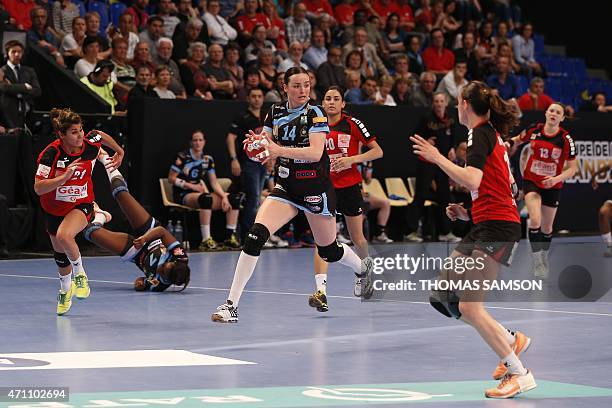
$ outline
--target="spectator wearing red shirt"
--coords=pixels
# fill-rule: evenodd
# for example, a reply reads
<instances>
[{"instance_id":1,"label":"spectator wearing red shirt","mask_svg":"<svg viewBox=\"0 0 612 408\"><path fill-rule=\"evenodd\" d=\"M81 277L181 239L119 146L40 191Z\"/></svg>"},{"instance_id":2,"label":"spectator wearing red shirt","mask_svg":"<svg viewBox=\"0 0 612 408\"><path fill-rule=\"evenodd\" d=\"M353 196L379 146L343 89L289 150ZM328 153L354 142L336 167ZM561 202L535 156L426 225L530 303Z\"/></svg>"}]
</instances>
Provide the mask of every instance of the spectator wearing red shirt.
<instances>
[{"instance_id":1,"label":"spectator wearing red shirt","mask_svg":"<svg viewBox=\"0 0 612 408\"><path fill-rule=\"evenodd\" d=\"M454 68L455 61L455 57L451 50L444 47L444 37L441 29L434 29L431 33L431 39L432 45L423 51L422 56L427 70L434 72L437 75L444 75Z\"/></svg>"},{"instance_id":2,"label":"spectator wearing red shirt","mask_svg":"<svg viewBox=\"0 0 612 408\"><path fill-rule=\"evenodd\" d=\"M13 24L20 30L27 31L32 27L32 23L30 15L30 11L36 6L34 0L3 0L4 7L9 14L11 18L15 20Z\"/></svg>"},{"instance_id":3,"label":"spectator wearing red shirt","mask_svg":"<svg viewBox=\"0 0 612 408\"><path fill-rule=\"evenodd\" d=\"M263 5L263 14L269 19L271 23L271 27L267 34L267 38L274 43L277 49L287 51L288 47L286 41L286 32L284 20L279 17L278 12L276 6L272 0L264 0Z\"/></svg>"},{"instance_id":4,"label":"spectator wearing red shirt","mask_svg":"<svg viewBox=\"0 0 612 408\"><path fill-rule=\"evenodd\" d=\"M417 27L417 31L421 31L430 32L433 26L434 21L432 8L430 6L430 0L421 0L421 8L416 11L415 16L415 22Z\"/></svg>"},{"instance_id":5,"label":"spectator wearing red shirt","mask_svg":"<svg viewBox=\"0 0 612 408\"><path fill-rule=\"evenodd\" d=\"M398 13L400 17L400 27L407 31L413 31L415 27L415 19L412 7L408 4L407 0L397 0L398 8Z\"/></svg>"},{"instance_id":6,"label":"spectator wearing red shirt","mask_svg":"<svg viewBox=\"0 0 612 408\"><path fill-rule=\"evenodd\" d=\"M538 77L535 77L531 80L529 90L518 99L518 105L522 111L529 110L539 110L546 111L550 105L554 103L554 100L549 96L544 93L544 80Z\"/></svg>"},{"instance_id":7,"label":"spectator wearing red shirt","mask_svg":"<svg viewBox=\"0 0 612 408\"><path fill-rule=\"evenodd\" d=\"M351 0L344 0L334 8L334 12L335 18L337 22L340 26L348 26L353 24L353 15L356 9L353 4Z\"/></svg>"},{"instance_id":8,"label":"spectator wearing red shirt","mask_svg":"<svg viewBox=\"0 0 612 408\"><path fill-rule=\"evenodd\" d=\"M141 31L147 28L147 23L149 16L145 8L149 5L149 0L136 0L134 4L125 11L132 15L134 24L138 31Z\"/></svg>"},{"instance_id":9,"label":"spectator wearing red shirt","mask_svg":"<svg viewBox=\"0 0 612 408\"><path fill-rule=\"evenodd\" d=\"M241 37L246 40L250 39L254 28L258 25L263 25L267 29L271 29L271 21L262 13L257 12L258 3L257 0L245 0L244 7L245 13L236 18L236 27Z\"/></svg>"},{"instance_id":10,"label":"spectator wearing red shirt","mask_svg":"<svg viewBox=\"0 0 612 408\"><path fill-rule=\"evenodd\" d=\"M399 15L400 11L396 3L389 0L376 0L373 6L376 13L380 18L384 24L390 14L395 13Z\"/></svg>"},{"instance_id":11,"label":"spectator wearing red shirt","mask_svg":"<svg viewBox=\"0 0 612 408\"><path fill-rule=\"evenodd\" d=\"M326 14L333 18L334 16L334 12L331 6L327 0L303 0L303 2L306 7L307 11L307 18L320 18L324 14Z\"/></svg>"}]
</instances>

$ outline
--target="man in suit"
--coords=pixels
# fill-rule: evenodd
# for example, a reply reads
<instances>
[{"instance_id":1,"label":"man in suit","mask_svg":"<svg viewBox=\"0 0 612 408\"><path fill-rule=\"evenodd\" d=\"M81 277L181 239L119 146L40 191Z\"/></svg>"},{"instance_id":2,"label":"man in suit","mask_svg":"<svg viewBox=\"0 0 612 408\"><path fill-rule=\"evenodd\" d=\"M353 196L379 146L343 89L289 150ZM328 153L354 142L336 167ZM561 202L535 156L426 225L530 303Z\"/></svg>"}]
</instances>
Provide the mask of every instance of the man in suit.
<instances>
[{"instance_id":1,"label":"man in suit","mask_svg":"<svg viewBox=\"0 0 612 408\"><path fill-rule=\"evenodd\" d=\"M41 95L41 90L36 73L33 68L21 65L24 48L23 44L17 41L13 40L6 43L5 49L8 59L7 64L0 68L0 107L4 114L5 125L9 128L23 128L29 114L34 108L34 99Z\"/></svg>"}]
</instances>

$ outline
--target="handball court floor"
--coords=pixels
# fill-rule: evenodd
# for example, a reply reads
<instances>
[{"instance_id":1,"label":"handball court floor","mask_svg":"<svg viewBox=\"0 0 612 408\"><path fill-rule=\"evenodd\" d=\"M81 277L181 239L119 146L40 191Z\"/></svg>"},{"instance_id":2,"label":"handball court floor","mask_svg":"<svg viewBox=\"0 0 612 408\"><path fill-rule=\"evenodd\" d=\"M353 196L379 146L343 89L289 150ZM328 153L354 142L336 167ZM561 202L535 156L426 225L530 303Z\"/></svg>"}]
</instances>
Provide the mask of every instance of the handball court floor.
<instances>
[{"instance_id":1,"label":"handball court floor","mask_svg":"<svg viewBox=\"0 0 612 408\"><path fill-rule=\"evenodd\" d=\"M312 250L265 250L241 300L239 324L213 324L210 315L226 298L238 252L191 253L192 285L182 293L139 293L132 291L132 282L140 273L134 265L121 263L117 257L91 257L83 259L93 291L87 301L74 298L72 310L64 317L55 316L58 282L53 259L0 261L0 387L69 386L70 402L29 404L38 407L202 406L261 407L383 406L388 407L430 406L437 407L612 407L612 303L498 303L489 311L507 327L521 330L533 338L533 344L522 360L533 372L539 387L512 400L486 400L483 390L496 384L490 376L498 360L471 327L439 315L427 304L416 302L362 302L352 296L353 275L342 266L330 266L328 284L330 312L319 313L307 306L307 297L313 290ZM15 402L0 402L0 406L20 406Z\"/></svg>"}]
</instances>

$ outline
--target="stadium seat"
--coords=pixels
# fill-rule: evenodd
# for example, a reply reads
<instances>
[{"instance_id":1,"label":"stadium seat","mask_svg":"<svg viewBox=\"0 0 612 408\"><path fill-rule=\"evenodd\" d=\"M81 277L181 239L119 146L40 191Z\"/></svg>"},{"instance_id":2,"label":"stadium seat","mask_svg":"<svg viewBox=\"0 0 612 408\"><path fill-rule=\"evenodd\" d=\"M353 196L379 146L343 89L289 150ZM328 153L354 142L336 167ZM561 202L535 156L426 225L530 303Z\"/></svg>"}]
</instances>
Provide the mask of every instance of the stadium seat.
<instances>
[{"instance_id":1,"label":"stadium seat","mask_svg":"<svg viewBox=\"0 0 612 408\"><path fill-rule=\"evenodd\" d=\"M174 202L172 198L173 196L172 190L172 186L169 182L167 178L160 178L159 180L162 200L163 205L170 213L174 211L181 213L182 217L183 233L183 237L189 237L187 229L188 229L188 220L187 216L189 212L194 211L198 211L198 209L193 209L187 206Z\"/></svg>"},{"instance_id":2,"label":"stadium seat","mask_svg":"<svg viewBox=\"0 0 612 408\"><path fill-rule=\"evenodd\" d=\"M110 20L114 27L118 27L119 19L120 15L125 11L127 7L124 3L116 2L110 5Z\"/></svg>"},{"instance_id":3,"label":"stadium seat","mask_svg":"<svg viewBox=\"0 0 612 408\"><path fill-rule=\"evenodd\" d=\"M536 55L540 55L544 53L544 36L539 34L535 34L534 37L534 50Z\"/></svg>"},{"instance_id":4,"label":"stadium seat","mask_svg":"<svg viewBox=\"0 0 612 408\"><path fill-rule=\"evenodd\" d=\"M529 85L528 80L525 76L521 75L515 75L517 76L520 88L519 89L519 94L523 94L528 91Z\"/></svg>"},{"instance_id":5,"label":"stadium seat","mask_svg":"<svg viewBox=\"0 0 612 408\"><path fill-rule=\"evenodd\" d=\"M227 192L232 182L230 178L219 178L217 179L223 191Z\"/></svg>"},{"instance_id":6,"label":"stadium seat","mask_svg":"<svg viewBox=\"0 0 612 408\"><path fill-rule=\"evenodd\" d=\"M385 199L388 199L387 195L383 189L381 184L379 180L373 177L369 184L364 181L363 186L365 192L373 196Z\"/></svg>"},{"instance_id":7,"label":"stadium seat","mask_svg":"<svg viewBox=\"0 0 612 408\"><path fill-rule=\"evenodd\" d=\"M100 16L100 32L105 32L106 29L109 23L109 10L108 5L101 1L94 0L89 2L88 9L89 12L97 12Z\"/></svg>"},{"instance_id":8,"label":"stadium seat","mask_svg":"<svg viewBox=\"0 0 612 408\"><path fill-rule=\"evenodd\" d=\"M73 0L71 1L79 7L79 13L82 18L86 13L84 2L80 0Z\"/></svg>"},{"instance_id":9,"label":"stadium seat","mask_svg":"<svg viewBox=\"0 0 612 408\"><path fill-rule=\"evenodd\" d=\"M385 179L385 184L388 195L392 206L406 206L412 202L414 198L412 194L408 190L400 177L390 177Z\"/></svg>"},{"instance_id":10,"label":"stadium seat","mask_svg":"<svg viewBox=\"0 0 612 408\"><path fill-rule=\"evenodd\" d=\"M560 99L561 95L562 95L561 84L561 79L559 78L547 78L545 81L545 93L552 97L552 98L556 100Z\"/></svg>"}]
</instances>

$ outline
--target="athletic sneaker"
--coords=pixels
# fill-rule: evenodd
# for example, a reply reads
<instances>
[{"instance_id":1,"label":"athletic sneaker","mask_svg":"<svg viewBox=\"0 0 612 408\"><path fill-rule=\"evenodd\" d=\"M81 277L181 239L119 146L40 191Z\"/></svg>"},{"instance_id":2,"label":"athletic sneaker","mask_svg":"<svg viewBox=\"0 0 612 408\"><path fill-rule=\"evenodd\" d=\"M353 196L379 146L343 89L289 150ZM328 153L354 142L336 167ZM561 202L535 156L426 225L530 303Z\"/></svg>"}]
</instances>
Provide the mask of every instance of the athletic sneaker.
<instances>
[{"instance_id":1,"label":"athletic sneaker","mask_svg":"<svg viewBox=\"0 0 612 408\"><path fill-rule=\"evenodd\" d=\"M368 299L372 297L373 291L373 280L372 273L374 265L372 257L367 257L362 260L361 269L361 275L356 275L354 289L354 295L357 297L363 297L364 299Z\"/></svg>"},{"instance_id":2,"label":"athletic sneaker","mask_svg":"<svg viewBox=\"0 0 612 408\"><path fill-rule=\"evenodd\" d=\"M523 333L519 331L516 331L514 337L515 337L515 341L512 349L518 358L522 353L527 351L531 343L531 339ZM507 368L501 361L496 368L493 373L493 379L497 380L501 380L507 373Z\"/></svg>"},{"instance_id":3,"label":"athletic sneaker","mask_svg":"<svg viewBox=\"0 0 612 408\"><path fill-rule=\"evenodd\" d=\"M275 246L273 242L269 239L268 239L264 245L264 248L267 249L274 248Z\"/></svg>"},{"instance_id":4,"label":"athletic sneaker","mask_svg":"<svg viewBox=\"0 0 612 408\"><path fill-rule=\"evenodd\" d=\"M219 306L216 312L212 314L211 319L213 322L228 323L238 323L238 315L237 308L230 304L226 303Z\"/></svg>"},{"instance_id":5,"label":"athletic sneaker","mask_svg":"<svg viewBox=\"0 0 612 408\"><path fill-rule=\"evenodd\" d=\"M199 249L203 251L214 251L218 249L218 245L216 241L211 237L209 237L209 238L201 242L199 246Z\"/></svg>"},{"instance_id":6,"label":"athletic sneaker","mask_svg":"<svg viewBox=\"0 0 612 408\"><path fill-rule=\"evenodd\" d=\"M72 305L72 297L74 296L76 289L75 281L71 281L71 285L69 290L67 292L60 290L57 299L58 303L57 304L57 315L63 315L67 313L70 309Z\"/></svg>"},{"instance_id":7,"label":"athletic sneaker","mask_svg":"<svg viewBox=\"0 0 612 408\"><path fill-rule=\"evenodd\" d=\"M373 237L373 240L371 240L375 243L390 243L394 242L387 236L385 232L383 232L377 236Z\"/></svg>"},{"instance_id":8,"label":"athletic sneaker","mask_svg":"<svg viewBox=\"0 0 612 408\"><path fill-rule=\"evenodd\" d=\"M309 301L308 299L309 306L310 306L317 309L317 311L322 312L327 312L328 310L328 306L327 301L326 294L321 291L322 290L317 290L313 295L309 296Z\"/></svg>"},{"instance_id":9,"label":"athletic sneaker","mask_svg":"<svg viewBox=\"0 0 612 408\"><path fill-rule=\"evenodd\" d=\"M224 241L224 246L226 249L233 250L240 250L242 247L235 233L232 233L230 237Z\"/></svg>"},{"instance_id":10,"label":"athletic sneaker","mask_svg":"<svg viewBox=\"0 0 612 408\"><path fill-rule=\"evenodd\" d=\"M404 237L404 241L414 242L418 242L417 243L423 242L423 238L419 236L416 232L413 232L405 236Z\"/></svg>"},{"instance_id":11,"label":"athletic sneaker","mask_svg":"<svg viewBox=\"0 0 612 408\"><path fill-rule=\"evenodd\" d=\"M283 239L278 236L273 234L269 238L268 242L271 242L274 247L279 248L286 248L289 246L289 242Z\"/></svg>"},{"instance_id":12,"label":"athletic sneaker","mask_svg":"<svg viewBox=\"0 0 612 408\"><path fill-rule=\"evenodd\" d=\"M89 297L90 293L90 288L88 284L88 279L85 273L82 272L74 276L74 282L76 286L76 297L79 299L85 299Z\"/></svg>"},{"instance_id":13,"label":"athletic sneaker","mask_svg":"<svg viewBox=\"0 0 612 408\"><path fill-rule=\"evenodd\" d=\"M438 240L441 242L448 242L455 243L461 241L461 238L460 238L456 236L451 232L447 233L449 234L443 235L438 235Z\"/></svg>"},{"instance_id":14,"label":"athletic sneaker","mask_svg":"<svg viewBox=\"0 0 612 408\"><path fill-rule=\"evenodd\" d=\"M490 398L503 399L512 398L518 394L526 392L537 387L537 385L530 370L527 370L527 374L523 375L514 374L512 375L508 374L502 378L499 385L495 388L487 389L485 392L485 397Z\"/></svg>"},{"instance_id":15,"label":"athletic sneaker","mask_svg":"<svg viewBox=\"0 0 612 408\"><path fill-rule=\"evenodd\" d=\"M339 232L338 234L337 232L337 238L336 238L339 243L345 244L347 245L352 244L352 241L343 234L344 233Z\"/></svg>"}]
</instances>

